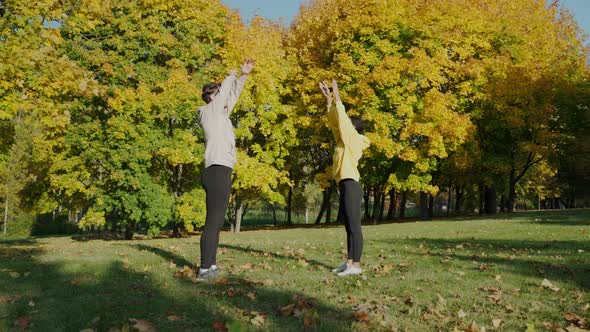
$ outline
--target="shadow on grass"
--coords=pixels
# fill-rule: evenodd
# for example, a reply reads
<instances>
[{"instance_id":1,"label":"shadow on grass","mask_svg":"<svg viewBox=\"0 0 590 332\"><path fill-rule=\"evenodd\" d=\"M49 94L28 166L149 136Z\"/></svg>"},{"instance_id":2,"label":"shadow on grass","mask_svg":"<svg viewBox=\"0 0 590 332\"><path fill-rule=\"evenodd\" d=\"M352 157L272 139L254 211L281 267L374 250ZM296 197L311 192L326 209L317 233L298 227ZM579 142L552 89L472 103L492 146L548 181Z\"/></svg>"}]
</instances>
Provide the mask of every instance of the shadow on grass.
<instances>
[{"instance_id":1,"label":"shadow on grass","mask_svg":"<svg viewBox=\"0 0 590 332\"><path fill-rule=\"evenodd\" d=\"M231 278L224 284L206 283L194 283L187 279L176 279L171 276L162 278L129 265L118 257L113 257L112 261L101 265L87 264L73 266L61 260L53 261L43 257L45 252L37 241L28 240L17 244L0 246L0 271L0 330L7 331L16 329L14 322L21 317L29 323L29 329L35 331L79 331L88 327L102 332L114 328L129 330L131 318L148 320L154 324L158 331L211 331L214 322L228 323L238 320L249 330L254 328L248 321L253 317L251 311L262 313L266 318L261 330L301 331L303 324L301 318L283 317L276 312L279 308L292 303L296 293L269 288L260 283ZM312 305L321 318L318 331L350 330L351 314L333 307L317 299L307 297L306 301ZM134 249L151 251L165 259L177 262L189 262L185 258L164 250L138 244ZM9 276L10 272L19 272L19 277ZM172 315L181 319L168 319Z\"/></svg>"},{"instance_id":2,"label":"shadow on grass","mask_svg":"<svg viewBox=\"0 0 590 332\"><path fill-rule=\"evenodd\" d=\"M376 240L382 242L398 245L406 245L415 248L421 244L430 251L422 254L413 252L408 255L423 255L438 256L442 259L446 257L463 261L473 261L522 275L549 279L555 281L572 282L586 290L590 290L590 241L522 241L495 239L475 239L471 238L451 239L416 238L418 239L393 240ZM577 256L568 260L555 258L558 257L566 258L572 254ZM447 252L446 249L451 249L452 253ZM481 256L482 251L487 256Z\"/></svg>"},{"instance_id":3,"label":"shadow on grass","mask_svg":"<svg viewBox=\"0 0 590 332\"><path fill-rule=\"evenodd\" d=\"M253 249L251 246L245 247L238 246L234 245L224 244L219 244L219 248L225 248L231 250L240 251L251 255L258 256L274 257L283 260L291 260L298 261L301 257L290 256L286 255L278 254L274 252L265 251L257 249ZM334 268L334 266L328 265L322 262L316 260L305 258L306 262L313 266L330 270Z\"/></svg>"}]
</instances>

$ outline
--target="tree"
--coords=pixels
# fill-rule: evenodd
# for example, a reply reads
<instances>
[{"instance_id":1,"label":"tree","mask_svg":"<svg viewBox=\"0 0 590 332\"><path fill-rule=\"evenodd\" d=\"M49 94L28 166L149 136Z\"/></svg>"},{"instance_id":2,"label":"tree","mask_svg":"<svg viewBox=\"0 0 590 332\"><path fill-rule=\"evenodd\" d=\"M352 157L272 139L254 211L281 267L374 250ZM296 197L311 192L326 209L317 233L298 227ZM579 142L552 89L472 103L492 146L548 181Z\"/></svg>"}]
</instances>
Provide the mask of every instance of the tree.
<instances>
[{"instance_id":1,"label":"tree","mask_svg":"<svg viewBox=\"0 0 590 332\"><path fill-rule=\"evenodd\" d=\"M296 117L292 106L284 103L282 98L287 89L285 82L289 74L290 66L282 46L283 31L280 25L257 16L253 18L248 27L244 25L238 14L234 13L227 28L222 55L224 65L228 68L234 68L246 58L255 59L256 65L232 114L235 130L238 153L232 188L231 217L235 226L235 231L239 233L241 221L249 206L261 199L273 204L285 205L285 200L279 191L280 184L294 185L289 178L286 162L291 150L297 143L295 126L300 120Z\"/></svg>"}]
</instances>

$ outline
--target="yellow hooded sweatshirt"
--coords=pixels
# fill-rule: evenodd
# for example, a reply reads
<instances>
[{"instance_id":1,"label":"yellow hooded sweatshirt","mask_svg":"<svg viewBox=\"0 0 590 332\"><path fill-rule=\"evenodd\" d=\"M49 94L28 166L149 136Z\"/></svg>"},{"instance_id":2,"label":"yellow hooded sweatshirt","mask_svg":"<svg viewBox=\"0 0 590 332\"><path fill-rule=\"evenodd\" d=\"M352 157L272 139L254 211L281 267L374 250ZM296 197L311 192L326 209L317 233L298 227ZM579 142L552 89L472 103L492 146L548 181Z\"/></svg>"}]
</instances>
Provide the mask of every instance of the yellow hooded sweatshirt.
<instances>
[{"instance_id":1,"label":"yellow hooded sweatshirt","mask_svg":"<svg viewBox=\"0 0 590 332\"><path fill-rule=\"evenodd\" d=\"M336 146L333 158L333 162L332 171L334 179L338 182L344 179L352 179L359 181L360 175L357 168L359 159L361 158L363 150L367 148L370 144L370 140L365 136L358 133L354 127L350 119L346 113L345 108L341 101L337 101L335 108L329 108L327 113L328 119L328 124L331 129L336 141Z\"/></svg>"}]
</instances>

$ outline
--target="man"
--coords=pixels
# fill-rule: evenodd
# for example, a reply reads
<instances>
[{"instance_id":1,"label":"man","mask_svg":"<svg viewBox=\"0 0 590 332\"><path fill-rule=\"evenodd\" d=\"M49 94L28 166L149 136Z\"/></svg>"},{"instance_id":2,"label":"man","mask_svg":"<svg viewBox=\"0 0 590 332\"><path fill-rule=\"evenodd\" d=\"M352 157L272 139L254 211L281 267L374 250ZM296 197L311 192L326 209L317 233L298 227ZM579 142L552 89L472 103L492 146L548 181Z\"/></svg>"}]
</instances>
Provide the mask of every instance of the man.
<instances>
[{"instance_id":1,"label":"man","mask_svg":"<svg viewBox=\"0 0 590 332\"><path fill-rule=\"evenodd\" d=\"M206 141L205 160L205 170L202 176L202 183L206 193L206 220L200 243L201 257L201 264L198 274L198 279L216 279L219 274L216 258L220 231L224 223L224 217L228 206L231 186L231 174L236 161L235 138L232 124L229 116L236 104L248 75L252 70L255 63L251 60L246 60L241 66L242 75L237 79L237 70L232 70L222 83L209 83L203 87L202 98L208 105L199 108L201 125L204 131Z\"/></svg>"},{"instance_id":2,"label":"man","mask_svg":"<svg viewBox=\"0 0 590 332\"><path fill-rule=\"evenodd\" d=\"M358 118L349 118L342 103L336 81L332 79L332 91L328 87L326 83L320 81L320 87L327 100L328 115L328 124L332 131L336 144L333 160L332 170L334 179L338 182L341 208L343 213L347 238L348 260L342 266L333 270L339 277L361 274L360 262L363 248L363 237L361 225L361 209L362 189L359 182L360 175L357 167L363 151L370 145L369 139L362 134L362 120ZM332 109L332 93L336 102L336 107Z\"/></svg>"}]
</instances>

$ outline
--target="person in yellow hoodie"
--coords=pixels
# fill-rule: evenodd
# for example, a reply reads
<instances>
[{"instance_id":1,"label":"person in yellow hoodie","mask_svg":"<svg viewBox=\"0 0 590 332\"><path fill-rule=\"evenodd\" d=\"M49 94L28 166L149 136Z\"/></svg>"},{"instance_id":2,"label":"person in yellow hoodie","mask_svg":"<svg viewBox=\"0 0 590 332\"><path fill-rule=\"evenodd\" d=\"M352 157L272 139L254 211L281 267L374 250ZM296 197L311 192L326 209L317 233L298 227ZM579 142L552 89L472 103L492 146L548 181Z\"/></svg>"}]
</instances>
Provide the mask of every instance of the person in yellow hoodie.
<instances>
[{"instance_id":1,"label":"person in yellow hoodie","mask_svg":"<svg viewBox=\"0 0 590 332\"><path fill-rule=\"evenodd\" d=\"M348 260L342 266L332 271L339 276L357 275L362 272L360 264L363 247L363 237L361 225L361 209L362 189L359 182L360 176L357 166L363 152L370 144L369 139L363 135L361 118L350 118L346 113L345 108L341 100L336 80L332 80L332 92L325 82L320 82L320 87L327 100L327 111L328 124L333 134L336 144L335 151L333 157L332 174L339 187L340 203L343 213L347 237ZM335 109L332 105L332 93L336 102Z\"/></svg>"}]
</instances>

